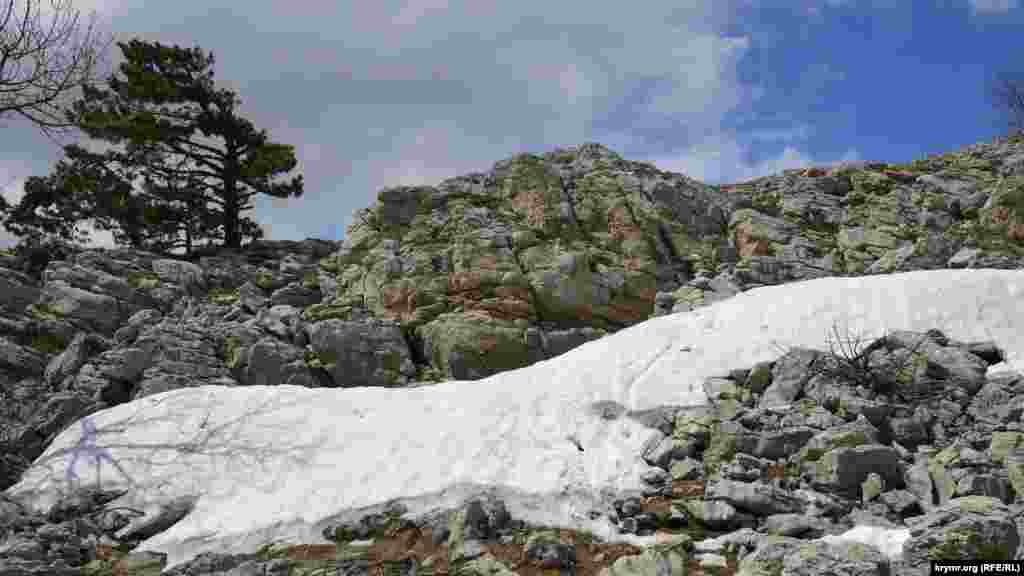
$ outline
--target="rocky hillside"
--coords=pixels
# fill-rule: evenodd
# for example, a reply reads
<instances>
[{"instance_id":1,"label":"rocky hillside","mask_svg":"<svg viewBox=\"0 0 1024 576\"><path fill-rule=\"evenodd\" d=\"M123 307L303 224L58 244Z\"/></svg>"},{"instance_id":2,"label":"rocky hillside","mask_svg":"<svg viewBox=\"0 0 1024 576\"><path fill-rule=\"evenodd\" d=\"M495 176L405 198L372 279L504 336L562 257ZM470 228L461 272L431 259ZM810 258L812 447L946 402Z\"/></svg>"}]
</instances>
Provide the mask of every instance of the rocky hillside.
<instances>
[{"instance_id":1,"label":"rocky hillside","mask_svg":"<svg viewBox=\"0 0 1024 576\"><path fill-rule=\"evenodd\" d=\"M405 340L388 343L394 352L365 383L372 385L406 385L410 380L475 379L557 355L581 343L657 315L696 307L750 288L829 275L855 275L952 267L1019 268L1024 257L1024 141L983 145L904 166L878 164L794 171L729 187L712 187L643 163L629 162L596 143L539 155L521 155L496 164L490 172L449 179L434 187L401 187L382 190L374 207L359 212L340 252L321 263L324 302L305 312L305 320L364 318L364 314L398 322Z\"/></svg>"},{"instance_id":2,"label":"rocky hillside","mask_svg":"<svg viewBox=\"0 0 1024 576\"><path fill-rule=\"evenodd\" d=\"M857 275L940 268L1021 268L1024 263L1024 138L997 141L901 166L875 164L795 170L737 185L717 187L622 158L599 144L501 160L489 172L456 177L432 187L398 187L381 190L374 206L357 212L343 244L321 241L253 243L240 254L222 253L187 262L130 250L86 250L50 263L39 281L0 262L0 383L38 400L37 387L62 389L61 407L46 411L48 423L7 452L31 460L53 434L87 410L178 387L214 382L324 386L414 386L447 379L476 379L559 355L582 343L658 315L695 308L751 288L830 275Z\"/></svg>"},{"instance_id":3,"label":"rocky hillside","mask_svg":"<svg viewBox=\"0 0 1024 576\"><path fill-rule=\"evenodd\" d=\"M1024 268L1024 137L977 145L906 165L867 164L798 170L730 186L711 186L623 158L599 144L504 159L486 173L461 176L430 186L381 189L373 207L358 211L344 241L257 242L236 253L221 252L189 262L131 250L76 250L66 258L50 261L39 278L22 269L11 255L0 255L0 487L9 487L60 431L89 413L155 393L203 384L413 387L448 379L476 379L559 355L583 343L659 315L696 308L758 286L829 276L876 274L938 268Z\"/></svg>"}]
</instances>

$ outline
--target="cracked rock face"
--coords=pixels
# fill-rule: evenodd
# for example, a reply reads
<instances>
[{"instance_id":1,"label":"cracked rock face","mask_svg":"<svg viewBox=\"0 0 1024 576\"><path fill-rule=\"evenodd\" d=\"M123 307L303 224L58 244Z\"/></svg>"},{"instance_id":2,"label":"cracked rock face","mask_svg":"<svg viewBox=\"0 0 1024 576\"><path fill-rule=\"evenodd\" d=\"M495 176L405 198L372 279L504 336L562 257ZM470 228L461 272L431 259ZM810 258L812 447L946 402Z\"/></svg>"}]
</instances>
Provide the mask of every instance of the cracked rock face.
<instances>
[{"instance_id":1,"label":"cracked rock face","mask_svg":"<svg viewBox=\"0 0 1024 576\"><path fill-rule=\"evenodd\" d=\"M791 171L731 186L711 186L623 158L597 143L499 161L487 172L450 178L434 186L386 188L372 207L359 212L343 244L317 240L250 243L241 253L210 251L190 262L129 249L72 251L47 265L40 282L17 270L0 267L0 382L40 382L90 403L116 403L176 387L209 384L301 383L330 386L413 386L449 379L476 379L535 363L654 316L705 306L754 287L832 275L853 275L960 266L1024 267L1024 244L1016 240L1014 223L1024 219L1019 199L1024 140L1007 139L900 166L865 164ZM811 397L827 397L828 382L803 382L777 374L761 405L786 404L806 386ZM982 361L964 352L937 351L961 356L948 364L971 394L983 383ZM760 439L759 455L787 454L796 431ZM904 418L895 422L911 448L923 442L922 423ZM877 425L882 410L852 399L848 404ZM799 371L811 353L773 371Z\"/></svg>"},{"instance_id":2,"label":"cracked rock face","mask_svg":"<svg viewBox=\"0 0 1024 576\"><path fill-rule=\"evenodd\" d=\"M251 243L240 252L212 251L188 260L127 249L72 250L35 275L18 269L15 257L0 255L0 488L11 486L58 432L95 411L165 390L202 385L421 386L448 379L472 380L531 364L655 316L700 308L755 287L834 275L859 275L943 268L1024 268L1024 138L1010 138L899 166L874 163L796 170L728 186L711 186L621 157L598 143L502 160L486 172L455 177L433 186L384 188L372 206L359 212L343 243L314 240ZM666 435L647 449L651 479L700 483L715 462L724 481L708 489L714 497L679 508L717 528L745 527L767 513L774 538L827 531L820 521L793 517L809 509L845 513L831 498L869 498L866 506L896 522L923 513L967 515L1010 549L1016 545L999 506L983 513L948 505L966 496L988 496L1008 505L1024 490L1020 382L986 378L986 368L1001 358L993 343L953 343L932 334L893 334L864 356L871 367L902 366L884 385L906 398L902 404L867 394L863 382L851 386L807 374L824 353L804 350L703 383L712 401L711 412L676 421L645 414ZM807 486L749 486L782 461ZM718 550L708 550L707 566L718 566ZM621 407L604 406L601 413L618 418ZM563 560L567 551L555 547L544 553Z\"/></svg>"},{"instance_id":3,"label":"cracked rock face","mask_svg":"<svg viewBox=\"0 0 1024 576\"><path fill-rule=\"evenodd\" d=\"M740 574L791 573L926 574L930 560L1002 560L1022 557L1020 484L1024 425L994 400L1013 405L1024 397L1024 375L1001 372L986 376L981 387L966 386L955 368L969 359L991 367L1004 359L993 342L958 342L933 329L925 333L893 332L866 347L877 352L869 364L850 370L851 357L819 352L836 361L812 364L807 350L794 349L772 361L710 378L711 404L697 407L666 406L634 412L614 402L600 402L589 407L607 421L630 417L657 432L638 455L649 464L640 493L608 494L586 514L592 519L606 516L621 533L656 537L648 548L594 541L581 531L556 530L514 518L501 498L484 488L453 508L411 517L402 503L391 501L361 509L347 519L327 519L318 527L329 544L272 547L255 553L202 554L163 573L185 576L216 576L235 569L245 573L318 574L343 557L349 569L364 573L371 562L383 561L407 576L432 566L448 573L489 574L555 569L606 576L622 573L689 575L698 566ZM29 511L13 496L0 496L0 535L7 531L0 568L71 574L74 567L141 575L166 566L166 554L124 550L186 518L195 501L184 497L148 514L112 505L118 494L85 489L64 494L45 514ZM762 402L780 382L793 389L787 406ZM914 370L906 380L887 377L914 363L918 353L932 369ZM790 383L829 380L828 390ZM908 433L921 443L915 452L907 451ZM921 429L907 433L904 419L920 423ZM886 413L875 425L864 413ZM765 437L777 448L766 451Z\"/></svg>"},{"instance_id":4,"label":"cracked rock face","mask_svg":"<svg viewBox=\"0 0 1024 576\"><path fill-rule=\"evenodd\" d=\"M359 214L361 220L353 225L341 250L328 263L335 268L337 301L359 302L376 317L393 319L409 329L420 354L447 378L476 379L552 356L542 339L529 343L523 336L525 328L547 324L568 331L586 326L610 332L643 321L652 315L656 292L674 290L690 277L686 255L697 248L702 234L723 234L724 219L713 226L705 216L724 195L683 176L660 172L648 165L627 161L600 145L588 145L538 156L522 155L496 164L490 172L449 179L434 187L401 187L382 190L375 205Z\"/></svg>"},{"instance_id":5,"label":"cracked rock face","mask_svg":"<svg viewBox=\"0 0 1024 576\"><path fill-rule=\"evenodd\" d=\"M333 298L309 314L347 319L357 308L373 316L398 322L408 334L414 358L443 379L476 379L564 352L552 343L552 331L568 331L581 344L580 325L609 333L657 315L704 306L753 287L835 275L852 275L960 267L1017 268L1024 264L1024 245L1016 232L1024 219L1024 204L1017 203L1023 142L1011 139L900 166L867 163L829 169L794 170L732 186L707 186L680 175L662 172L647 164L627 161L601 145L589 144L539 155L520 155L495 164L489 172L452 178L437 185L382 189L374 206L359 212L340 251L324 262ZM543 332L531 339L534 327Z\"/></svg>"}]
</instances>

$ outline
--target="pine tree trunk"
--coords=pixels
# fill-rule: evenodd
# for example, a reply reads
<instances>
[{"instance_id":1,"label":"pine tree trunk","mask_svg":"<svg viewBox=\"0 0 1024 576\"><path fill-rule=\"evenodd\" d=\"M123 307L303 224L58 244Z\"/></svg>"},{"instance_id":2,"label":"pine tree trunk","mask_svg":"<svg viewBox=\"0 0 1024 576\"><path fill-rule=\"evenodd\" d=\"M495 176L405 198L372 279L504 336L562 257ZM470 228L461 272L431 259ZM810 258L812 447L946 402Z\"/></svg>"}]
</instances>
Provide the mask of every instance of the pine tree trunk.
<instances>
[{"instance_id":1,"label":"pine tree trunk","mask_svg":"<svg viewBox=\"0 0 1024 576\"><path fill-rule=\"evenodd\" d=\"M239 206L235 179L225 179L224 225L225 233L225 246L230 249L237 250L241 248L241 240L239 228Z\"/></svg>"}]
</instances>

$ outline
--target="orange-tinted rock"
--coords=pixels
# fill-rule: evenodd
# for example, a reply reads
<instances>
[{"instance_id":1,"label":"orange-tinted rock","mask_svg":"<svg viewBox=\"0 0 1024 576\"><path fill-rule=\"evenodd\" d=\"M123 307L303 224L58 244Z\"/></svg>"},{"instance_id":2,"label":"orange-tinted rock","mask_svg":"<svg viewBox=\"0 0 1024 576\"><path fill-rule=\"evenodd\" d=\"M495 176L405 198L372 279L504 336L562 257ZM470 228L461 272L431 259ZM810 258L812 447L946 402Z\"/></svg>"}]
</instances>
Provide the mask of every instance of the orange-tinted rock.
<instances>
[{"instance_id":1,"label":"orange-tinted rock","mask_svg":"<svg viewBox=\"0 0 1024 576\"><path fill-rule=\"evenodd\" d=\"M734 241L741 258L756 256L770 255L771 253L769 240L765 238L756 236L754 225L748 222L742 222L736 226L734 233Z\"/></svg>"}]
</instances>

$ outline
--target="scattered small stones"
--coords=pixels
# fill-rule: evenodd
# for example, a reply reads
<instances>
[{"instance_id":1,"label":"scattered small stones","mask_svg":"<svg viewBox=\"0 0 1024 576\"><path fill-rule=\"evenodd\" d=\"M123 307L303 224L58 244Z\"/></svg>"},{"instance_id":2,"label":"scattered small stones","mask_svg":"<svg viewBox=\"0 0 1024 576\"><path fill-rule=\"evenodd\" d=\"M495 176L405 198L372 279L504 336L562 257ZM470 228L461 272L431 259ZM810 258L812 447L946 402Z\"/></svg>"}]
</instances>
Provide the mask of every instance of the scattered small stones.
<instances>
[{"instance_id":1,"label":"scattered small stones","mask_svg":"<svg viewBox=\"0 0 1024 576\"><path fill-rule=\"evenodd\" d=\"M213 251L189 261L133 250L67 250L35 263L0 257L0 488L11 486L57 434L90 413L165 390L202 385L419 386L450 378L477 378L548 358L650 317L701 307L756 287L832 275L856 275L952 267L1024 268L1024 257L1009 245L1024 239L1004 196L1024 174L1024 141L1009 138L897 168L879 164L793 171L729 187L713 187L627 161L596 143L544 155L540 162L553 195L501 199L505 209L476 207L473 198L495 192L537 160L520 156L497 164L491 172L452 178L437 187L385 189L363 223L352 227L345 242L256 242L239 252ZM1024 376L987 370L1004 359L995 342L956 342L935 329L924 333L894 332L869 344L856 359L823 350L791 349L775 359L706 380L711 405L634 413L609 402L591 408L607 420L628 417L660 432L639 454L649 465L642 495L618 495L608 504L618 531L658 539L648 548L602 542L582 532L526 524L510 517L501 502L482 496L433 518L406 518L400 505L324 532L326 544L273 544L253 554L206 554L164 572L181 576L448 572L537 574L546 569L586 574L821 573L839 564L856 574L918 574L928 558L1003 559L1024 557L1020 546L1024 487ZM119 495L86 490L73 493L42 515L0 493L0 574L157 574L166 567L162 555L132 549L187 515L192 502L180 501L154 515L108 506ZM474 233L444 239L497 264L500 274L456 273L454 263L423 241L456 220ZM652 264L655 276L626 274L619 235L652 239L638 259ZM483 363L473 349L485 340L499 346L508 365ZM666 242L674 235L701 241L705 254L680 255ZM550 249L575 229L584 230L588 251ZM605 208L608 222L596 229L579 215L586 201ZM905 543L875 542L881 533L865 525L905 531ZM563 321L542 320L538 309L566 313ZM627 193L634 217L613 207ZM510 214L523 211L538 221L523 226ZM892 235L896 228L915 232L914 243ZM598 263L590 253L606 252L611 264ZM640 214L652 230L631 219Z\"/></svg>"}]
</instances>

